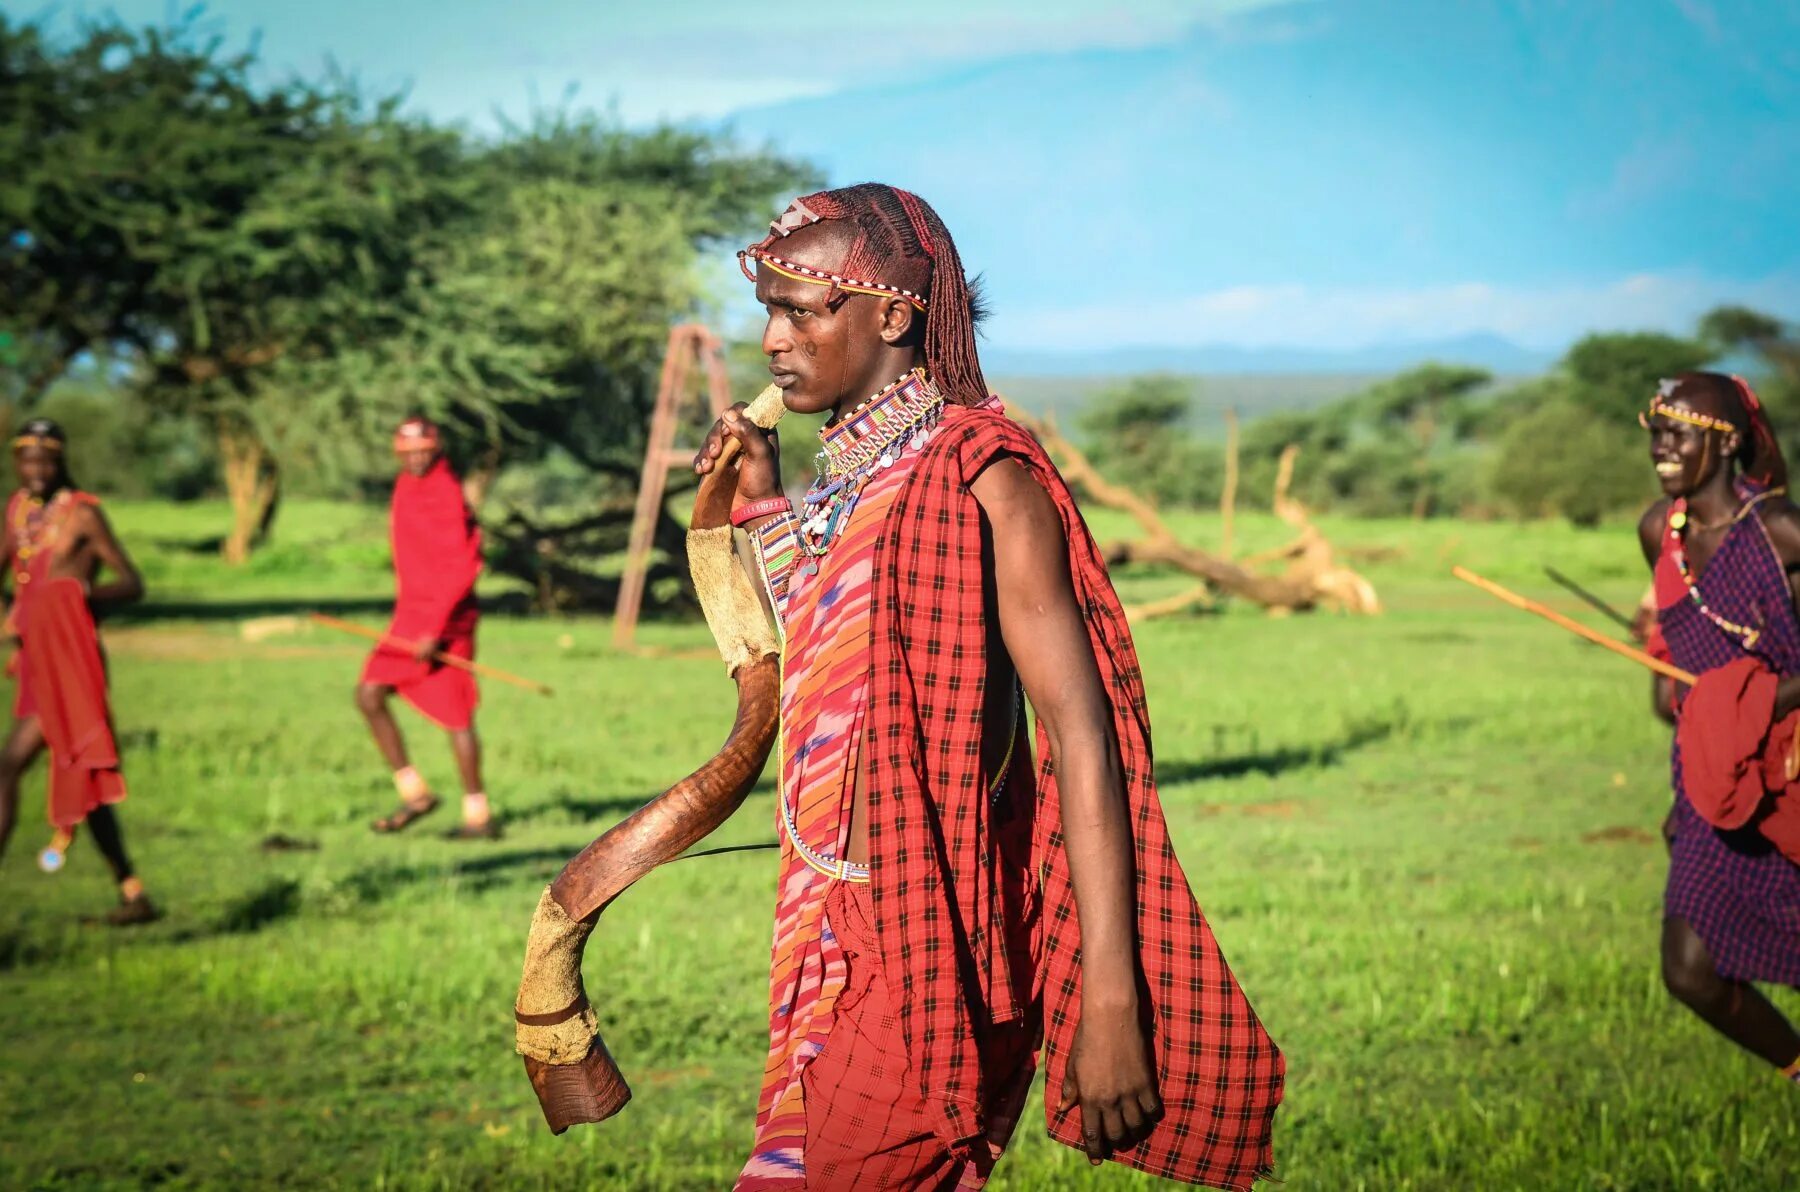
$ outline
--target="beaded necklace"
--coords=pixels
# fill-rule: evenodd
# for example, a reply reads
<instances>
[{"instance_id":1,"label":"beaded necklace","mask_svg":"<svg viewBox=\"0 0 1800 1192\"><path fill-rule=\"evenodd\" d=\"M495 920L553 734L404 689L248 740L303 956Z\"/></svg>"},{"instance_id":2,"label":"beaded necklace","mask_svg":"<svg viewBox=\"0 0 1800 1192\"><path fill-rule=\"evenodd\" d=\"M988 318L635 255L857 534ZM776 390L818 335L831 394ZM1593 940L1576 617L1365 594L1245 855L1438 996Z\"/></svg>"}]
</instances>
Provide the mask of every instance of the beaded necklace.
<instances>
[{"instance_id":1,"label":"beaded necklace","mask_svg":"<svg viewBox=\"0 0 1800 1192\"><path fill-rule=\"evenodd\" d=\"M1687 515L1685 498L1679 498L1672 503L1667 522L1673 560L1690 599L1703 616L1724 632L1741 639L1746 650L1753 650L1762 632L1761 628L1741 625L1722 617L1706 604L1686 558L1684 537L1680 531L1691 522ZM1743 503L1728 525L1733 525L1744 518L1764 499L1785 493L1785 488L1775 487L1756 495Z\"/></svg>"},{"instance_id":2,"label":"beaded necklace","mask_svg":"<svg viewBox=\"0 0 1800 1192\"><path fill-rule=\"evenodd\" d=\"M922 448L931 438L942 411L944 399L922 369L914 369L820 432L822 448L817 458L818 476L805 495L799 537L807 559L800 571L809 576L817 573L820 560L847 523L868 480L896 463L904 450Z\"/></svg>"},{"instance_id":3,"label":"beaded necklace","mask_svg":"<svg viewBox=\"0 0 1800 1192\"><path fill-rule=\"evenodd\" d=\"M778 796L782 818L781 824L785 834L804 863L825 876L854 883L866 883L871 879L868 865L831 857L815 851L804 842L798 829L795 806L783 790ZM1014 697L1012 720L1008 732L1006 749L987 792L991 804L997 806L1005 789L1006 780L1011 768L1017 739L1023 715L1023 691L1017 690ZM777 773L782 773L785 765L785 732L778 735Z\"/></svg>"},{"instance_id":4,"label":"beaded necklace","mask_svg":"<svg viewBox=\"0 0 1800 1192\"><path fill-rule=\"evenodd\" d=\"M28 497L16 503L12 526L14 546L15 580L20 583L30 582L29 561L38 553L54 548L64 519L60 515L72 497L70 490L64 488L46 501Z\"/></svg>"}]
</instances>

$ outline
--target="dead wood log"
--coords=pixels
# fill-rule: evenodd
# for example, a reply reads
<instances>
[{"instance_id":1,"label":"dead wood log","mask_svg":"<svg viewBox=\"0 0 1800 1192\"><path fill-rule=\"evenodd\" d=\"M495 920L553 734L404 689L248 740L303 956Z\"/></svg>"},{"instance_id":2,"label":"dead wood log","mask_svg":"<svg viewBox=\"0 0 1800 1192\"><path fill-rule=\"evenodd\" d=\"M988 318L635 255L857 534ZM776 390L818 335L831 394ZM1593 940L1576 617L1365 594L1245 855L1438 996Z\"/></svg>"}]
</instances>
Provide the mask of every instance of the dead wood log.
<instances>
[{"instance_id":1,"label":"dead wood log","mask_svg":"<svg viewBox=\"0 0 1800 1192\"><path fill-rule=\"evenodd\" d=\"M1360 613L1379 612L1377 593L1364 577L1335 563L1329 543L1311 521L1303 505L1291 496L1290 490L1297 447L1291 445L1282 455L1273 502L1276 514L1299 532L1295 540L1278 550L1239 563L1181 542L1150 502L1132 490L1105 479L1083 453L1063 436L1052 419L1036 417L1014 409L1010 414L1035 435L1057 462L1065 478L1098 504L1130 514L1144 532L1144 539L1110 543L1103 551L1109 564L1131 562L1170 565L1203 581L1203 587L1163 600L1126 609L1127 617L1134 621L1187 609L1217 591L1249 600L1276 614L1322 607ZM1252 570L1252 562L1285 560L1288 566L1276 575Z\"/></svg>"}]
</instances>

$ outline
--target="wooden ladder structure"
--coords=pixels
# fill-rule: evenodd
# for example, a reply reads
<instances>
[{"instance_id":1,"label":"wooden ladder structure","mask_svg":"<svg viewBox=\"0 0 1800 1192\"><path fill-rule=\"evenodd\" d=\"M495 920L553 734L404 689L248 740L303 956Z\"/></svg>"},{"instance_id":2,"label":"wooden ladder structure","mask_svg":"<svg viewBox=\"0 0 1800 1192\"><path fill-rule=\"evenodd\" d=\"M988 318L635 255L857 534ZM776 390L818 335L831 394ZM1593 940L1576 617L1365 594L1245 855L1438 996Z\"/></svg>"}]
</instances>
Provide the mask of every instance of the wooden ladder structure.
<instances>
[{"instance_id":1,"label":"wooden ladder structure","mask_svg":"<svg viewBox=\"0 0 1800 1192\"><path fill-rule=\"evenodd\" d=\"M675 438L688 398L688 385L696 363L705 369L706 393L715 419L731 406L731 400L720 340L702 324L686 323L671 328L649 432L641 478L614 617L613 644L626 651L635 648L635 633L642 607L656 526L662 512L670 471L691 466L697 448L677 448Z\"/></svg>"}]
</instances>

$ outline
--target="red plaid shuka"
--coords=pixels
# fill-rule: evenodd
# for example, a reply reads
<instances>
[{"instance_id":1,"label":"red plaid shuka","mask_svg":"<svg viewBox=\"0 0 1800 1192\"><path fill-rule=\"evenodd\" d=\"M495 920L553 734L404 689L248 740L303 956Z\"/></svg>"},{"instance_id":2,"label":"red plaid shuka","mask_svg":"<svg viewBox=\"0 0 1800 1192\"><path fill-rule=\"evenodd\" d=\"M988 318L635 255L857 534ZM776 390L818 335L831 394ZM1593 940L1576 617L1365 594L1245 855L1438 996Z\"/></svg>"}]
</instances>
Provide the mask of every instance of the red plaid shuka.
<instances>
[{"instance_id":1,"label":"red plaid shuka","mask_svg":"<svg viewBox=\"0 0 1800 1192\"><path fill-rule=\"evenodd\" d=\"M1050 493L1062 515L1073 579L1103 681L1112 699L1136 859L1138 944L1163 1118L1144 1142L1113 1156L1128 1166L1191 1183L1243 1190L1272 1168L1272 1119L1283 1093L1285 1063L1228 968L1171 846L1155 788L1144 685L1124 616L1098 549L1060 475L1034 439L1001 412L951 407L887 517L874 562L872 690L865 749L873 909L883 955L913 1078L938 1103L943 1138L961 1146L980 1135L981 1065L971 1024L981 1015L998 1022L1021 1015L1007 968L998 849L980 761L987 660L981 513L969 485L984 467L1003 456L1017 460ZM1080 1148L1080 1111L1054 1111L1080 1015L1079 923L1062 840L1054 765L1041 730L1030 871L1041 890L1041 966L1030 986L1043 997L1050 1135Z\"/></svg>"}]
</instances>

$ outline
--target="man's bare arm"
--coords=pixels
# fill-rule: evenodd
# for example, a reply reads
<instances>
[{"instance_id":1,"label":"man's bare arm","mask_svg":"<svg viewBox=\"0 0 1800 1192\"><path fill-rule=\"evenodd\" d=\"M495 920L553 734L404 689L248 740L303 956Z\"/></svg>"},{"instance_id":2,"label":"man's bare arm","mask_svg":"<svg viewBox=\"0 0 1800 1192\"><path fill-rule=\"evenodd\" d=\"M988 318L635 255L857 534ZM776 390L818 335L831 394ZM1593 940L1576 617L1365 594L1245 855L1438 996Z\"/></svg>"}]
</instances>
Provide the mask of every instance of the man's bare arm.
<instances>
[{"instance_id":1,"label":"man's bare arm","mask_svg":"<svg viewBox=\"0 0 1800 1192\"><path fill-rule=\"evenodd\" d=\"M140 574L112 531L103 513L97 508L88 505L82 511L85 523L83 528L91 540L97 561L105 567L111 578L104 584L90 584L89 599L92 605L100 607L131 603L143 598L144 588Z\"/></svg>"},{"instance_id":2,"label":"man's bare arm","mask_svg":"<svg viewBox=\"0 0 1800 1192\"><path fill-rule=\"evenodd\" d=\"M1001 638L1047 736L1058 779L1063 830L1081 937L1082 997L1080 1026L1063 1093L1063 1105L1080 1102L1089 1159L1143 1135L1159 1107L1139 1016L1135 924L1135 864L1112 707L1105 691L1070 575L1067 544L1060 516L1051 498L1015 460L1003 460L987 468L970 486L991 524Z\"/></svg>"}]
</instances>

